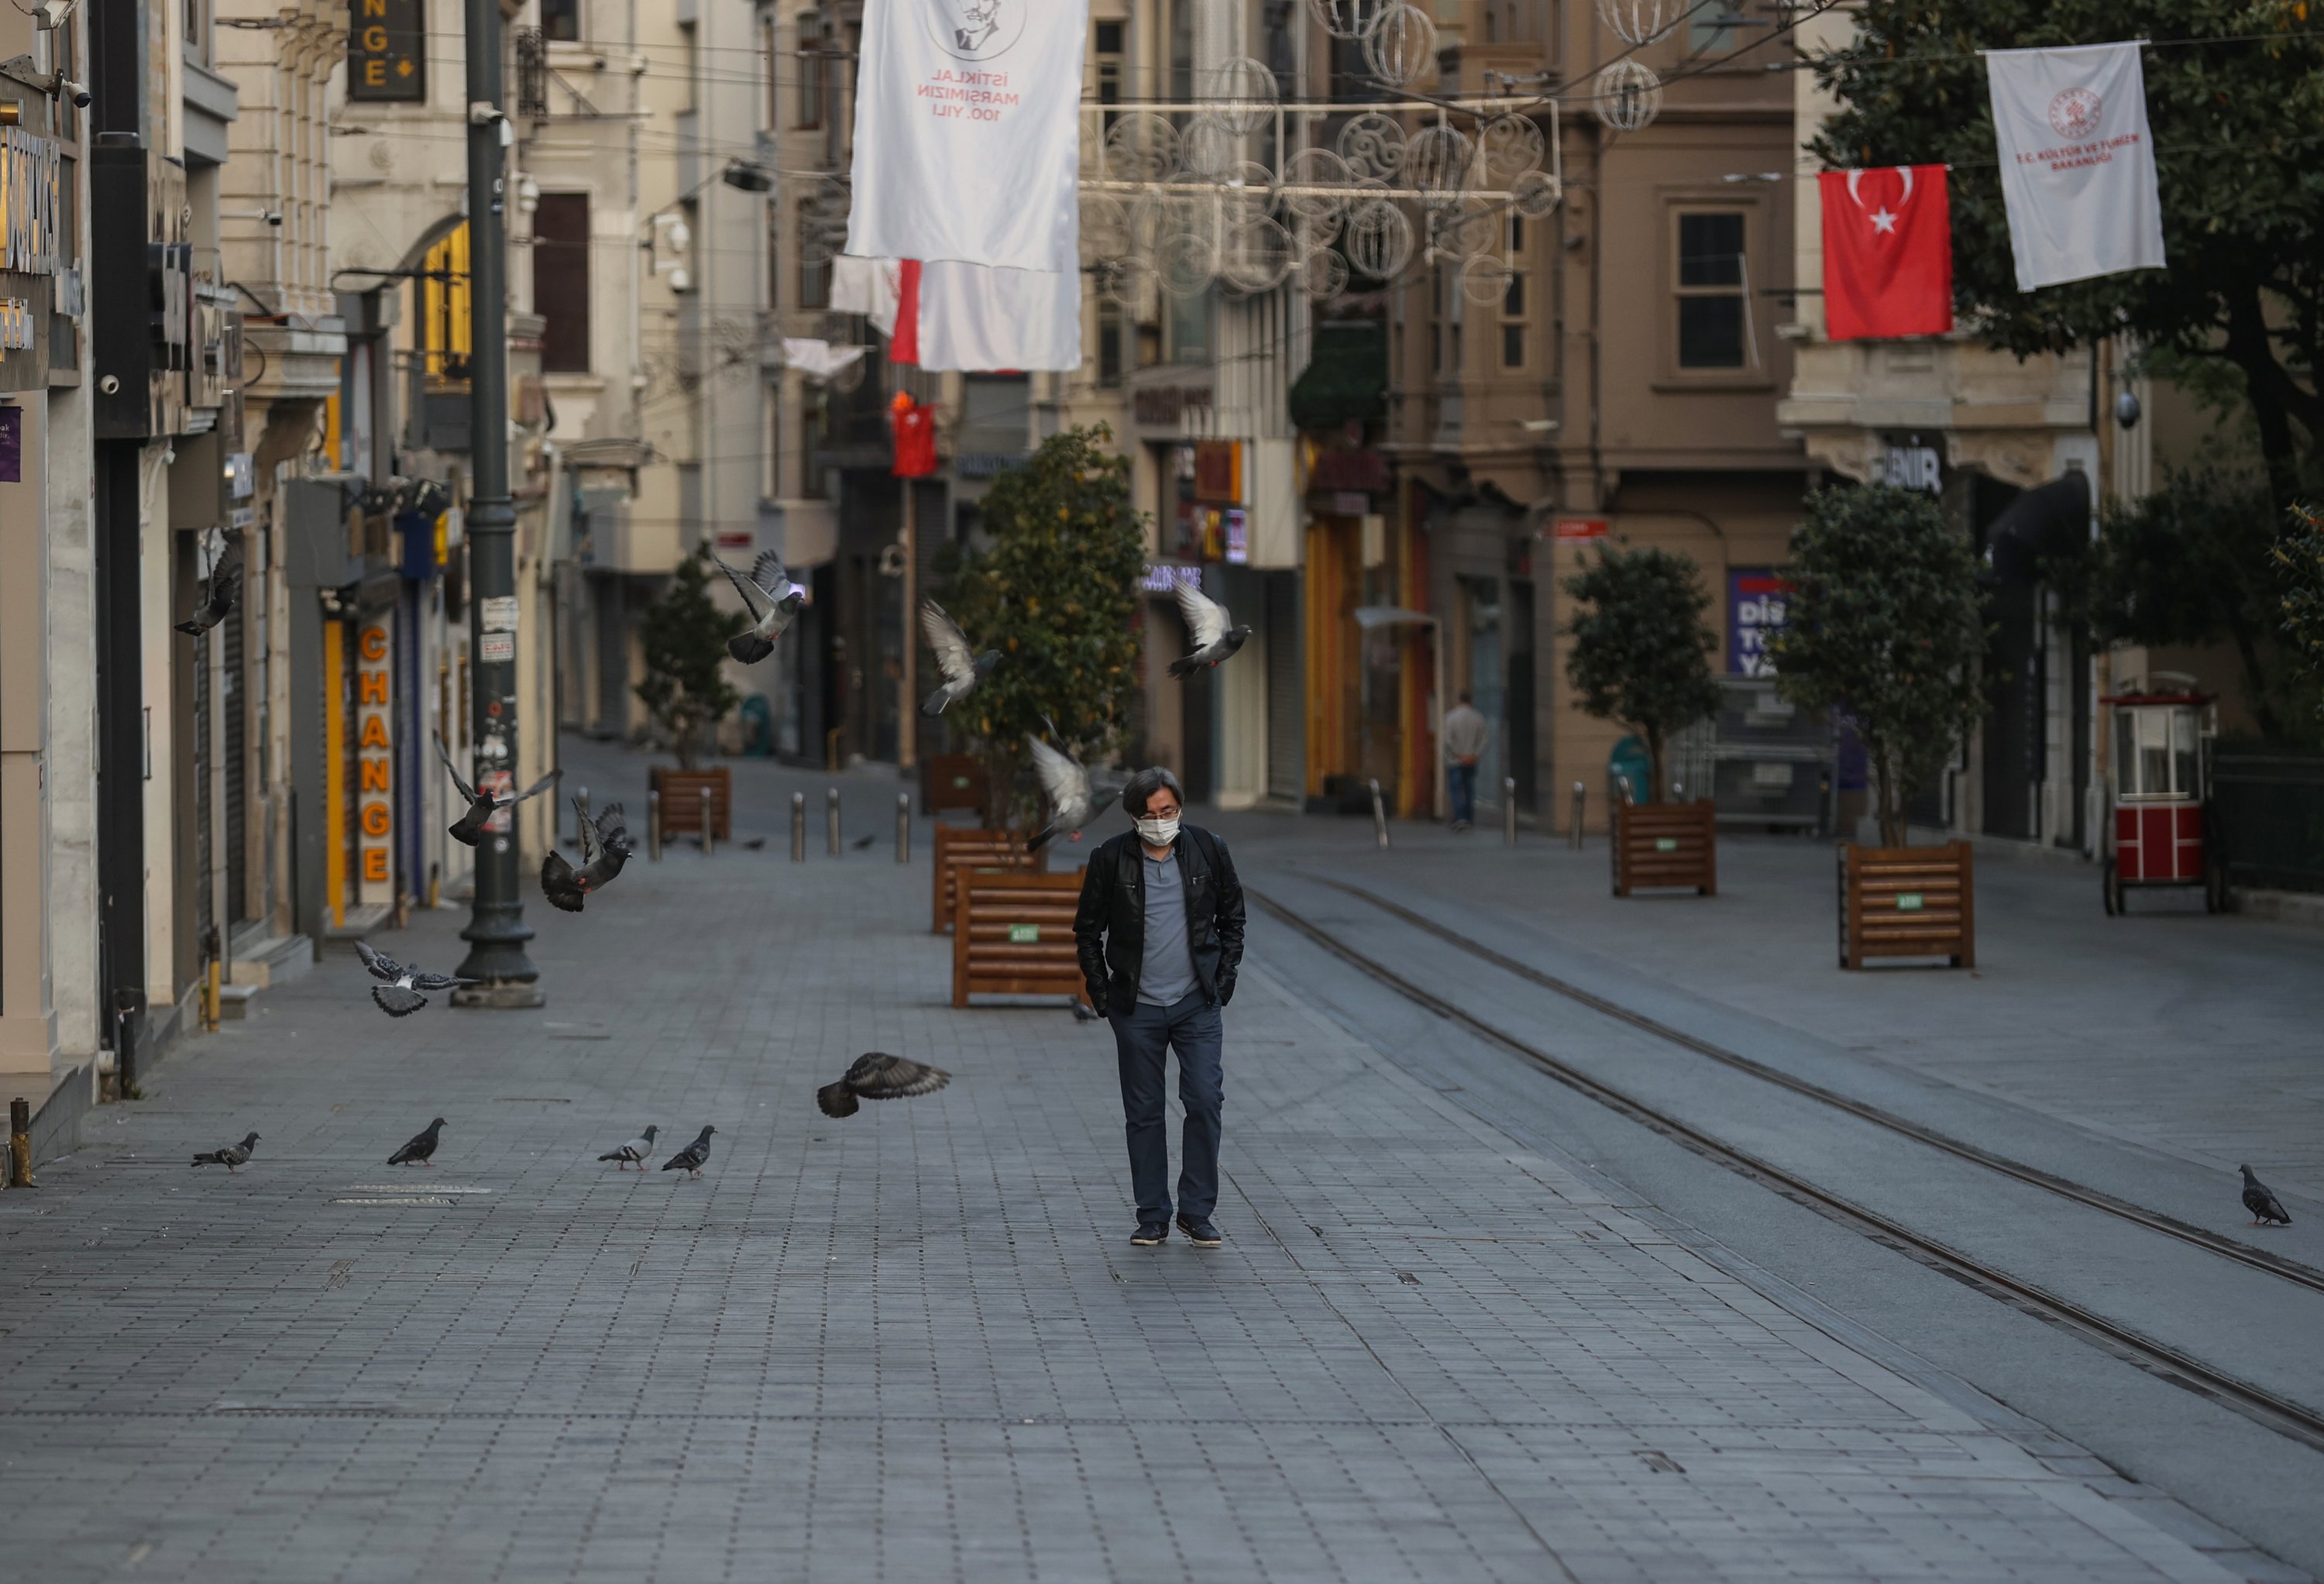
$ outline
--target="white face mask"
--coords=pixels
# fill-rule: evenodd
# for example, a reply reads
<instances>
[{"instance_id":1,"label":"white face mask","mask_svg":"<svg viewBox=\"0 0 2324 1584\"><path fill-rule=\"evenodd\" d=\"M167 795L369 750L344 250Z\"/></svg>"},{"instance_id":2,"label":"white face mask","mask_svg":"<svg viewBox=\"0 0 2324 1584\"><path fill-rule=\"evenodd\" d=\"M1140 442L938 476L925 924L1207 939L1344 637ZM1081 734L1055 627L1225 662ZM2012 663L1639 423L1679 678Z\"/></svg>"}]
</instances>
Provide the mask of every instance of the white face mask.
<instances>
[{"instance_id":1,"label":"white face mask","mask_svg":"<svg viewBox=\"0 0 2324 1584\"><path fill-rule=\"evenodd\" d=\"M1133 823L1142 841L1151 846L1167 846L1175 843L1179 833L1180 820L1178 815L1174 815L1166 818L1138 816Z\"/></svg>"}]
</instances>

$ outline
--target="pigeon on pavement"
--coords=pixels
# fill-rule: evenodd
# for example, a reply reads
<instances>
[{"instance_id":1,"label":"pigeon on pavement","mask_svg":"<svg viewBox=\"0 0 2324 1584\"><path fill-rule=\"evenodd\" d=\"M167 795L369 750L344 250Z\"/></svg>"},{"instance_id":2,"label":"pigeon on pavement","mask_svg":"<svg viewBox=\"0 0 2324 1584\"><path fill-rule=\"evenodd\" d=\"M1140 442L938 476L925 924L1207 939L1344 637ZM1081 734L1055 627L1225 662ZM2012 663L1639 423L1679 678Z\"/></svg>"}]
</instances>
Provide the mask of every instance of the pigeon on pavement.
<instances>
[{"instance_id":1,"label":"pigeon on pavement","mask_svg":"<svg viewBox=\"0 0 2324 1584\"><path fill-rule=\"evenodd\" d=\"M963 631L934 600L924 600L920 614L926 640L935 655L945 682L922 703L921 714L928 717L940 716L950 705L969 694L1002 658L997 649L975 655Z\"/></svg>"},{"instance_id":2,"label":"pigeon on pavement","mask_svg":"<svg viewBox=\"0 0 2324 1584\"><path fill-rule=\"evenodd\" d=\"M438 1145L440 1132L447 1121L439 1117L433 1119L427 1128L413 1137L387 1159L387 1164L428 1165Z\"/></svg>"},{"instance_id":3,"label":"pigeon on pavement","mask_svg":"<svg viewBox=\"0 0 2324 1584\"><path fill-rule=\"evenodd\" d=\"M881 1053L869 1053L860 1056L840 1080L817 1090L817 1105L826 1116L841 1119L859 1110L859 1099L881 1100L913 1097L935 1092L949 1084L950 1073L918 1062Z\"/></svg>"},{"instance_id":4,"label":"pigeon on pavement","mask_svg":"<svg viewBox=\"0 0 2324 1584\"><path fill-rule=\"evenodd\" d=\"M187 621L175 624L176 631L199 637L212 630L238 604L243 561L238 548L229 545L215 562L208 580L204 601Z\"/></svg>"},{"instance_id":5,"label":"pigeon on pavement","mask_svg":"<svg viewBox=\"0 0 2324 1584\"><path fill-rule=\"evenodd\" d=\"M356 953L374 977L385 982L373 988L372 995L375 1004L391 1017L404 1018L430 1003L421 990L444 990L481 982L475 980L429 972L401 964L373 949L366 942L355 942Z\"/></svg>"},{"instance_id":6,"label":"pigeon on pavement","mask_svg":"<svg viewBox=\"0 0 2324 1584\"><path fill-rule=\"evenodd\" d=\"M250 1132L239 1144L191 1156L191 1165L197 1167L205 1164L224 1165L231 1174L235 1167L247 1162L260 1137L256 1132Z\"/></svg>"},{"instance_id":7,"label":"pigeon on pavement","mask_svg":"<svg viewBox=\"0 0 2324 1584\"><path fill-rule=\"evenodd\" d=\"M434 738L438 753L458 792L468 806L447 833L467 846L475 847L495 813L541 794L561 777L561 769L553 769L521 794L510 796L477 793L461 776L440 733Z\"/></svg>"},{"instance_id":8,"label":"pigeon on pavement","mask_svg":"<svg viewBox=\"0 0 2324 1584\"><path fill-rule=\"evenodd\" d=\"M790 581L779 553L770 550L760 553L748 577L713 555L738 592L752 625L728 640L728 650L734 659L745 665L756 663L772 653L776 643L807 598L807 590Z\"/></svg>"},{"instance_id":9,"label":"pigeon on pavement","mask_svg":"<svg viewBox=\"0 0 2324 1584\"><path fill-rule=\"evenodd\" d=\"M2271 1223L2291 1224L2291 1219L2275 1195L2255 1177L2247 1164L2240 1167L2243 1181L2242 1202L2255 1218L2252 1225L2264 1225Z\"/></svg>"},{"instance_id":10,"label":"pigeon on pavement","mask_svg":"<svg viewBox=\"0 0 2324 1584\"><path fill-rule=\"evenodd\" d=\"M1031 751L1038 778L1051 811L1047 824L1028 843L1027 852L1036 852L1060 834L1078 842L1082 830L1119 797L1118 787L1093 788L1090 773L1076 759L1038 738L1028 738L1028 746ZM1054 723L1045 722L1055 735Z\"/></svg>"},{"instance_id":11,"label":"pigeon on pavement","mask_svg":"<svg viewBox=\"0 0 2324 1584\"><path fill-rule=\"evenodd\" d=\"M698 1177L710 1151L710 1138L716 1129L706 1124L693 1142L662 1165L661 1170L684 1169L690 1176Z\"/></svg>"},{"instance_id":12,"label":"pigeon on pavement","mask_svg":"<svg viewBox=\"0 0 2324 1584\"><path fill-rule=\"evenodd\" d=\"M876 838L876 833L863 835L851 843L852 849L858 852L867 850L873 844Z\"/></svg>"},{"instance_id":13,"label":"pigeon on pavement","mask_svg":"<svg viewBox=\"0 0 2324 1584\"><path fill-rule=\"evenodd\" d=\"M576 794L573 801L577 815L583 864L577 870L560 854L551 849L544 856L541 871L542 888L548 901L563 911L583 912L586 898L618 876L632 853L622 804L610 804L592 820L585 797Z\"/></svg>"},{"instance_id":14,"label":"pigeon on pavement","mask_svg":"<svg viewBox=\"0 0 2324 1584\"><path fill-rule=\"evenodd\" d=\"M658 1125L649 1125L641 1135L613 1151L597 1157L600 1162L610 1161L619 1163L617 1169L625 1170L630 1164L638 1164L641 1172L643 1159L650 1153L658 1130Z\"/></svg>"},{"instance_id":15,"label":"pigeon on pavement","mask_svg":"<svg viewBox=\"0 0 2324 1584\"><path fill-rule=\"evenodd\" d=\"M1170 677L1185 679L1204 667L1215 667L1239 651L1253 630L1249 626L1231 627L1228 608L1202 594L1192 581L1179 579L1175 593L1194 648L1190 653L1168 666Z\"/></svg>"}]
</instances>

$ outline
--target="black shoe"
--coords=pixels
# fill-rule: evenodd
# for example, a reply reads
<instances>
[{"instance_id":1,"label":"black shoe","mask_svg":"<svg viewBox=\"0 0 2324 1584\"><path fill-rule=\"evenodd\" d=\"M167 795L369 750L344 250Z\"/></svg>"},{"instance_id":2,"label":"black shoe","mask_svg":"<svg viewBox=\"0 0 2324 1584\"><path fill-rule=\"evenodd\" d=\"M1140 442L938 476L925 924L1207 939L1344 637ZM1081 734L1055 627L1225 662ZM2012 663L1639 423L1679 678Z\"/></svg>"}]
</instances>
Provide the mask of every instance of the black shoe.
<instances>
[{"instance_id":1,"label":"black shoe","mask_svg":"<svg viewBox=\"0 0 2324 1584\"><path fill-rule=\"evenodd\" d=\"M1222 1239L1209 1220L1199 1220L1182 1214L1176 1219L1178 1228L1190 1242L1199 1248L1216 1248L1221 1246Z\"/></svg>"},{"instance_id":2,"label":"black shoe","mask_svg":"<svg viewBox=\"0 0 2324 1584\"><path fill-rule=\"evenodd\" d=\"M1130 1240L1133 1247L1151 1247L1159 1245L1167 1240L1168 1229L1164 1223L1141 1223L1135 1231Z\"/></svg>"}]
</instances>

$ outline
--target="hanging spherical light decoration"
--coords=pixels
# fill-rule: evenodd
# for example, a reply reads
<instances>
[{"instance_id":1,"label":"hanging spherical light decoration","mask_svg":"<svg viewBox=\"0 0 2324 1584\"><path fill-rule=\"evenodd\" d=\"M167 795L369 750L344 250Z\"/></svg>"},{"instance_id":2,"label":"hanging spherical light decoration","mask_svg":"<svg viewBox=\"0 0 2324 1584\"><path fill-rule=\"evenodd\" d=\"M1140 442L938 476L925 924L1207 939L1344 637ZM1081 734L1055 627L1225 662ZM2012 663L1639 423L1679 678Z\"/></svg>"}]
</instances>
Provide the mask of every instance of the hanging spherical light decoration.
<instances>
[{"instance_id":1,"label":"hanging spherical light decoration","mask_svg":"<svg viewBox=\"0 0 2324 1584\"><path fill-rule=\"evenodd\" d=\"M1307 10L1317 23L1334 38L1356 40L1361 37L1388 0L1307 0Z\"/></svg>"},{"instance_id":2,"label":"hanging spherical light decoration","mask_svg":"<svg viewBox=\"0 0 2324 1584\"><path fill-rule=\"evenodd\" d=\"M1200 180L1216 180L1236 159L1237 138L1213 112L1204 111L1191 116L1179 138L1178 166L1183 175Z\"/></svg>"},{"instance_id":3,"label":"hanging spherical light decoration","mask_svg":"<svg viewBox=\"0 0 2324 1584\"><path fill-rule=\"evenodd\" d=\"M1477 138L1484 180L1491 186L1506 188L1523 173L1538 170L1545 154L1545 138L1540 124L1528 116L1511 113L1496 115L1480 128Z\"/></svg>"},{"instance_id":4,"label":"hanging spherical light decoration","mask_svg":"<svg viewBox=\"0 0 2324 1584\"><path fill-rule=\"evenodd\" d=\"M1376 83L1391 89L1403 89L1434 68L1437 50L1437 32L1429 15L1415 5L1400 4L1383 8L1361 36L1365 63Z\"/></svg>"},{"instance_id":5,"label":"hanging spherical light decoration","mask_svg":"<svg viewBox=\"0 0 2324 1584\"><path fill-rule=\"evenodd\" d=\"M1285 164L1281 186L1286 189L1283 198L1285 207L1293 215L1305 221L1336 223L1350 199L1351 173L1347 161L1331 149L1311 146L1296 150Z\"/></svg>"},{"instance_id":6,"label":"hanging spherical light decoration","mask_svg":"<svg viewBox=\"0 0 2324 1584\"><path fill-rule=\"evenodd\" d=\"M1554 178L1536 170L1520 174L1509 185L1512 207L1521 215L1531 219L1545 218L1555 210L1561 199L1561 190Z\"/></svg>"},{"instance_id":7,"label":"hanging spherical light decoration","mask_svg":"<svg viewBox=\"0 0 2324 1584\"><path fill-rule=\"evenodd\" d=\"M1514 272L1510 265L1496 253L1471 253L1461 262L1460 287L1462 294L1469 303L1480 307L1495 306L1505 301Z\"/></svg>"},{"instance_id":8,"label":"hanging spherical light decoration","mask_svg":"<svg viewBox=\"0 0 2324 1584\"><path fill-rule=\"evenodd\" d=\"M1213 112L1230 132L1245 136L1261 130L1274 115L1277 97L1276 78L1263 62L1245 55L1231 59L1202 74L1200 98L1213 105Z\"/></svg>"},{"instance_id":9,"label":"hanging spherical light decoration","mask_svg":"<svg viewBox=\"0 0 2324 1584\"><path fill-rule=\"evenodd\" d=\"M1348 262L1339 251L1329 246L1316 248L1305 254L1298 265L1299 286L1311 299L1324 299L1335 297L1347 289L1351 277Z\"/></svg>"},{"instance_id":10,"label":"hanging spherical light decoration","mask_svg":"<svg viewBox=\"0 0 2324 1584\"><path fill-rule=\"evenodd\" d=\"M1254 294L1269 290L1281 284L1298 264L1298 253L1290 233L1277 221L1264 217L1246 221L1230 232L1220 252L1219 273L1228 283L1240 291Z\"/></svg>"},{"instance_id":11,"label":"hanging spherical light decoration","mask_svg":"<svg viewBox=\"0 0 2324 1584\"><path fill-rule=\"evenodd\" d=\"M1343 246L1352 272L1377 280L1391 279L1399 274L1410 259L1413 244L1412 226L1401 208L1384 198L1367 198L1351 209L1344 226Z\"/></svg>"},{"instance_id":12,"label":"hanging spherical light decoration","mask_svg":"<svg viewBox=\"0 0 2324 1584\"><path fill-rule=\"evenodd\" d=\"M798 253L802 261L811 265L826 264L844 249L852 202L851 184L844 179L825 177L818 180L801 203L798 212Z\"/></svg>"},{"instance_id":13,"label":"hanging spherical light decoration","mask_svg":"<svg viewBox=\"0 0 2324 1584\"><path fill-rule=\"evenodd\" d=\"M1336 143L1351 180L1385 182L1400 167L1406 134L1402 125L1390 117L1376 111L1354 115L1342 128Z\"/></svg>"},{"instance_id":14,"label":"hanging spherical light decoration","mask_svg":"<svg viewBox=\"0 0 2324 1584\"><path fill-rule=\"evenodd\" d=\"M1593 80L1593 109L1602 123L1616 132L1634 133L1651 124L1659 110L1662 83L1655 72L1634 58L1623 58L1600 69Z\"/></svg>"},{"instance_id":15,"label":"hanging spherical light decoration","mask_svg":"<svg viewBox=\"0 0 2324 1584\"><path fill-rule=\"evenodd\" d=\"M1122 113L1104 135L1104 167L1108 177L1115 180L1157 182L1166 180L1176 167L1179 160L1179 134L1168 118L1149 111L1130 111Z\"/></svg>"},{"instance_id":16,"label":"hanging spherical light decoration","mask_svg":"<svg viewBox=\"0 0 2324 1584\"><path fill-rule=\"evenodd\" d=\"M1668 34L1691 10L1690 0L1597 0L1598 14L1609 30L1627 43L1636 46L1651 43Z\"/></svg>"},{"instance_id":17,"label":"hanging spherical light decoration","mask_svg":"<svg viewBox=\"0 0 2324 1584\"><path fill-rule=\"evenodd\" d=\"M1405 143L1398 170L1402 185L1428 194L1430 202L1451 199L1467 182L1474 150L1467 136L1449 124L1442 122L1418 129Z\"/></svg>"}]
</instances>

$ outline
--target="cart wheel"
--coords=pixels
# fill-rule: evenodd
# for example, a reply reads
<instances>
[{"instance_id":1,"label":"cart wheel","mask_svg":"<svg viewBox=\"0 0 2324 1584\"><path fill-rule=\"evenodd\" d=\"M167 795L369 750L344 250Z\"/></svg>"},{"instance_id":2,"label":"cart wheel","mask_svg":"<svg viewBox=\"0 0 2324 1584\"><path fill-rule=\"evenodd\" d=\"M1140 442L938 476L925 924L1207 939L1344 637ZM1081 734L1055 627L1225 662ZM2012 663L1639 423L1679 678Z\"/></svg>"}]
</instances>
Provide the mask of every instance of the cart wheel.
<instances>
[{"instance_id":1,"label":"cart wheel","mask_svg":"<svg viewBox=\"0 0 2324 1584\"><path fill-rule=\"evenodd\" d=\"M2109 857L2104 861L2102 873L2102 889L2104 910L2107 916L2120 916L2124 911L2124 899L2117 865L2115 858Z\"/></svg>"},{"instance_id":2,"label":"cart wheel","mask_svg":"<svg viewBox=\"0 0 2324 1584\"><path fill-rule=\"evenodd\" d=\"M2213 864L2206 868L2204 888L2205 906L2208 913L2215 915L2228 912L2230 900L2227 875L2224 865Z\"/></svg>"}]
</instances>

